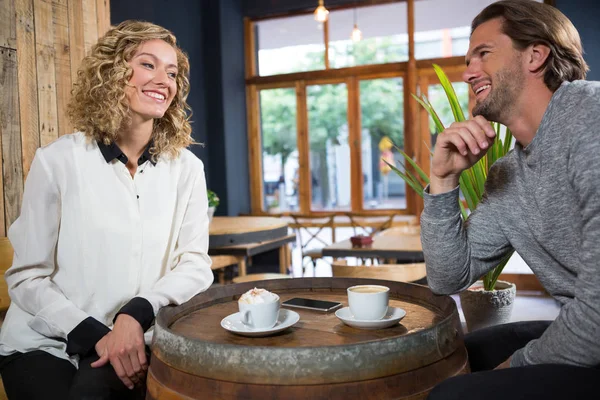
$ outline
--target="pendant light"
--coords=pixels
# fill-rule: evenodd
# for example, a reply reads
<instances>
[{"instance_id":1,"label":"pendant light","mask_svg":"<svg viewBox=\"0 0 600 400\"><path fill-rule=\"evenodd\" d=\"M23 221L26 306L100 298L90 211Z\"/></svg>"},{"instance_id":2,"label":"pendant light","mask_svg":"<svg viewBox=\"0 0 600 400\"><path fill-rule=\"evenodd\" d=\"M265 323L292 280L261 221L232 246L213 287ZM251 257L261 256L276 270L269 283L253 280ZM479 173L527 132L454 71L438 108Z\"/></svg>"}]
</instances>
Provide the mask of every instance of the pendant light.
<instances>
[{"instance_id":1,"label":"pendant light","mask_svg":"<svg viewBox=\"0 0 600 400\"><path fill-rule=\"evenodd\" d=\"M319 0L318 7L315 9L314 14L314 19L319 22L323 22L327 21L329 12L324 6L324 0Z\"/></svg>"}]
</instances>

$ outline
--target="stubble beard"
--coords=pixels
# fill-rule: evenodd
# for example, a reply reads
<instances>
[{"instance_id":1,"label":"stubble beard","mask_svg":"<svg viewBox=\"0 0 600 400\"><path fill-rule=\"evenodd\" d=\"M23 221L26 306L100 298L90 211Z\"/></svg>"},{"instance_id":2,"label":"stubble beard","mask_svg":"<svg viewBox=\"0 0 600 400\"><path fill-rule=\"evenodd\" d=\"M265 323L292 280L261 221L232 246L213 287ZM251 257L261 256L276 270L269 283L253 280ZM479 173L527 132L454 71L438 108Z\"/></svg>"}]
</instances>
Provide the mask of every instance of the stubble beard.
<instances>
[{"instance_id":1,"label":"stubble beard","mask_svg":"<svg viewBox=\"0 0 600 400\"><path fill-rule=\"evenodd\" d=\"M473 109L473 116L481 115L489 121L491 121L503 123L514 111L519 91L523 86L524 79L523 74L517 63L515 68L506 67L498 71L494 76L491 91L485 99L477 102Z\"/></svg>"}]
</instances>

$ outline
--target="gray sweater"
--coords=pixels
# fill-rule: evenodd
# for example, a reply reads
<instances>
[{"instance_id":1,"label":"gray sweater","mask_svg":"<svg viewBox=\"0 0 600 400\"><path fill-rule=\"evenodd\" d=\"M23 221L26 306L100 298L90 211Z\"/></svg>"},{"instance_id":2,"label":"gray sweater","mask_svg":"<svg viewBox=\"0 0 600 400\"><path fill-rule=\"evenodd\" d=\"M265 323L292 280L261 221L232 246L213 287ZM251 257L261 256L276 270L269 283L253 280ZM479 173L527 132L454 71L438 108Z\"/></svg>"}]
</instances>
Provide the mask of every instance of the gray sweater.
<instances>
[{"instance_id":1,"label":"gray sweater","mask_svg":"<svg viewBox=\"0 0 600 400\"><path fill-rule=\"evenodd\" d=\"M584 366L600 366L600 82L577 81L563 84L553 96L533 141L525 148L517 144L512 151L493 165L488 178L484 199L464 224L461 219L458 203L458 189L439 195L425 194L425 207L421 218L422 240L430 288L436 293L449 294L464 290L495 266L513 248L519 253L549 293L562 303L560 314L540 338L532 341L513 355L511 366L548 363L560 363Z\"/></svg>"}]
</instances>

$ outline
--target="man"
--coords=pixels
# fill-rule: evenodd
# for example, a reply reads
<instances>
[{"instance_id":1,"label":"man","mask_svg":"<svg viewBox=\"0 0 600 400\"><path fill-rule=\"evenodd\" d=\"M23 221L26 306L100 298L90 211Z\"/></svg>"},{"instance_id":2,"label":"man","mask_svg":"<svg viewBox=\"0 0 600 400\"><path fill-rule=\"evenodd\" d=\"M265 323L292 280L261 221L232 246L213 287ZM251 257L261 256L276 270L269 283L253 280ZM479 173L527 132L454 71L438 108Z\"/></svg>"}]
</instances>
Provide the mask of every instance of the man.
<instances>
[{"instance_id":1,"label":"man","mask_svg":"<svg viewBox=\"0 0 600 400\"><path fill-rule=\"evenodd\" d=\"M592 391L600 380L600 199L600 83L583 81L587 70L578 33L569 20L554 7L532 1L505 0L489 5L473 20L470 46L466 58L467 69L463 77L475 93L476 103L471 120L453 124L438 136L432 160L430 185L425 196L425 206L421 221L423 245L430 287L435 293L448 294L464 290L495 266L513 249L521 255L550 294L562 303L561 313L554 322L526 322L503 325L477 331L465 337L472 373L447 380L433 390L429 399L531 399L578 398ZM484 156L496 136L488 121L496 121L508 126L517 141L515 149L493 166L487 181L484 199L464 224L461 219L458 201L459 174Z\"/></svg>"}]
</instances>

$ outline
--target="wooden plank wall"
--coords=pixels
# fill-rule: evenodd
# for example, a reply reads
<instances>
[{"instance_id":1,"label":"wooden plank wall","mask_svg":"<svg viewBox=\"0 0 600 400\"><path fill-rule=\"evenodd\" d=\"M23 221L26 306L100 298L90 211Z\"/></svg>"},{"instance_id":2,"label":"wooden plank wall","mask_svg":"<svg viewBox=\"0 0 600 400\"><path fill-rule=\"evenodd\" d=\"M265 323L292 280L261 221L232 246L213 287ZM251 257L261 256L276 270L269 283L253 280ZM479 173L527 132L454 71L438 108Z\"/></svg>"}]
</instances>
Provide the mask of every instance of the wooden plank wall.
<instances>
[{"instance_id":1,"label":"wooden plank wall","mask_svg":"<svg viewBox=\"0 0 600 400\"><path fill-rule=\"evenodd\" d=\"M66 106L70 98L71 87L81 60L97 39L107 31L110 25L110 0L0 0L0 147L2 155L2 172L0 176L0 236L5 236L9 227L19 215L24 183L37 148L46 145L64 134L73 132L66 114Z\"/></svg>"}]
</instances>

